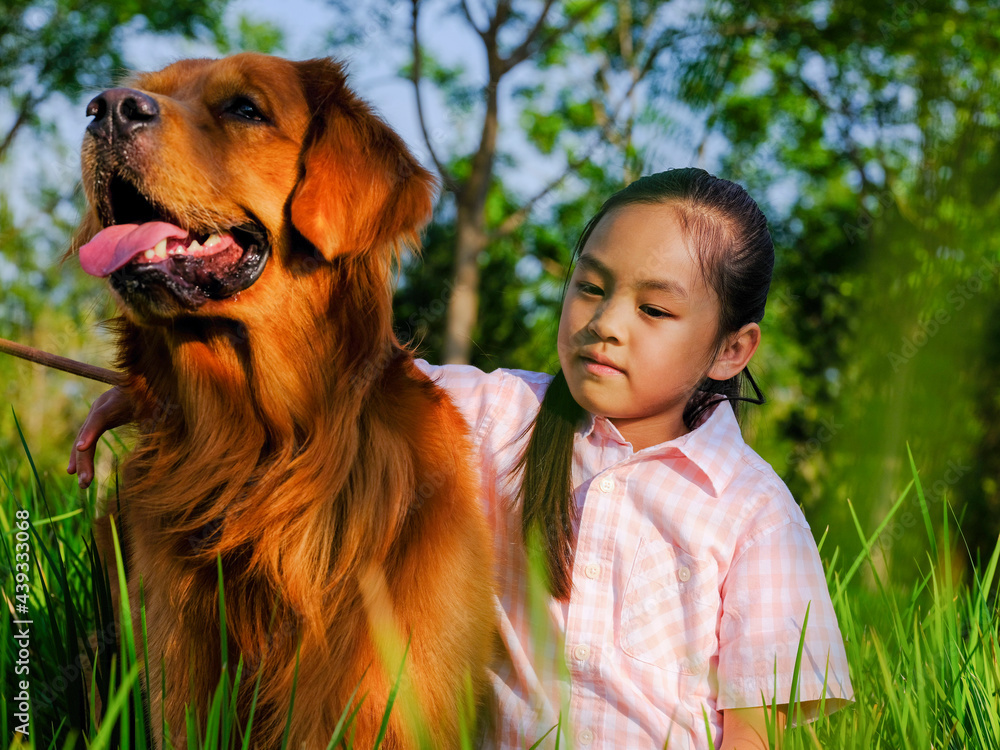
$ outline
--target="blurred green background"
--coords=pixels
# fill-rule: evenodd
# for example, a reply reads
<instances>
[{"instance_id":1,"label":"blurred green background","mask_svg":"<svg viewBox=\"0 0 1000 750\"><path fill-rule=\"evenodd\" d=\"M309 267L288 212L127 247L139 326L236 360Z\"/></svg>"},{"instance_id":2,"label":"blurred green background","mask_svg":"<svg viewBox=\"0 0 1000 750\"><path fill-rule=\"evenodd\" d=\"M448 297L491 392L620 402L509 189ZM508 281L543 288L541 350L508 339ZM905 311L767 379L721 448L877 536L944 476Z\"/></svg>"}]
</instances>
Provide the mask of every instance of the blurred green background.
<instances>
[{"instance_id":1,"label":"blurred green background","mask_svg":"<svg viewBox=\"0 0 1000 750\"><path fill-rule=\"evenodd\" d=\"M441 197L420 259L403 265L396 299L398 331L432 362L467 361L487 370L499 366L551 370L562 278L576 237L603 197L640 174L693 164L744 184L763 206L776 241L777 265L755 369L769 403L749 410L744 436L788 483L817 533L851 554L859 548L847 500L872 530L910 477L906 447L913 451L935 520L951 505L973 559L991 554L1000 531L1000 275L998 113L1000 3L933 0L821 2L476 2L288 2L278 11L250 1L5 0L0 24L0 336L107 367L112 353L100 323L114 314L100 283L60 260L82 207L76 159L86 101L131 68L159 67L175 58L254 49L298 58L328 54L348 60L359 92L377 104L442 180ZM62 478L71 440L101 386L0 355L0 460L9 476L28 472L11 412L16 412L41 472ZM874 557L896 577L907 579L927 560L927 536L915 497L880 538ZM110 472L110 451L102 450L101 472Z\"/></svg>"}]
</instances>

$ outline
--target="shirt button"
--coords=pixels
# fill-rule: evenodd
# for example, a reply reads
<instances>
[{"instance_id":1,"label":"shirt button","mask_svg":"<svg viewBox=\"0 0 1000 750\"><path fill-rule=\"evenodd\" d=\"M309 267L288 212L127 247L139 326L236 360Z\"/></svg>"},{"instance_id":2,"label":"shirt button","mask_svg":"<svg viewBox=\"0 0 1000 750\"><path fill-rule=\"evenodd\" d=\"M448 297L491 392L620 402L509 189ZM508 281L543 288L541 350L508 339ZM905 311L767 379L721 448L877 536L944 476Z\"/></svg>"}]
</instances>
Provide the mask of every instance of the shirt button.
<instances>
[{"instance_id":1,"label":"shirt button","mask_svg":"<svg viewBox=\"0 0 1000 750\"><path fill-rule=\"evenodd\" d=\"M599 577L601 570L601 566L595 563L590 563L585 568L585 574L587 578L591 579L595 579Z\"/></svg>"},{"instance_id":2,"label":"shirt button","mask_svg":"<svg viewBox=\"0 0 1000 750\"><path fill-rule=\"evenodd\" d=\"M590 745L594 740L594 735L592 731L588 730L584 730L579 733L578 738L579 744L584 745Z\"/></svg>"},{"instance_id":3,"label":"shirt button","mask_svg":"<svg viewBox=\"0 0 1000 750\"><path fill-rule=\"evenodd\" d=\"M614 481L610 477L606 477L600 481L599 486L600 490L605 493L610 493L614 488Z\"/></svg>"},{"instance_id":4,"label":"shirt button","mask_svg":"<svg viewBox=\"0 0 1000 750\"><path fill-rule=\"evenodd\" d=\"M691 575L689 568L687 566L683 566L678 569L677 576L681 582L686 582L690 579Z\"/></svg>"},{"instance_id":5,"label":"shirt button","mask_svg":"<svg viewBox=\"0 0 1000 750\"><path fill-rule=\"evenodd\" d=\"M587 660L590 654L590 648L585 644L580 644L575 647L573 652L576 659L582 662Z\"/></svg>"}]
</instances>

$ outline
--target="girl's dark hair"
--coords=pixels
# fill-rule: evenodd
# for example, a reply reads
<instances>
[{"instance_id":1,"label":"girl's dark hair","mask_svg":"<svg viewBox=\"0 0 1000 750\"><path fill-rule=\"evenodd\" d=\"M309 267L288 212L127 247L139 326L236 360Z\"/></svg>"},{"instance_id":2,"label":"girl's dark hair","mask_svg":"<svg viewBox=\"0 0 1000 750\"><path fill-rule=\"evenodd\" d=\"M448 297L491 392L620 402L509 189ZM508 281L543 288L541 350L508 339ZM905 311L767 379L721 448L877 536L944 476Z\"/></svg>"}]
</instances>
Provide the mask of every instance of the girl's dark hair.
<instances>
[{"instance_id":1,"label":"girl's dark hair","mask_svg":"<svg viewBox=\"0 0 1000 750\"><path fill-rule=\"evenodd\" d=\"M774 263L774 250L766 219L756 203L742 187L697 168L684 168L642 177L610 197L586 226L573 252L573 262L578 258L598 223L611 211L634 204L669 204L676 212L691 244L696 248L702 274L719 299L721 315L715 345L717 354L728 336L746 324L762 321ZM573 436L587 413L572 397L564 375L560 369L545 394L538 414L530 427L530 440L516 467L524 475L519 496L522 513L522 533L526 548L540 554L544 562L550 591L560 600L570 597L576 508L572 483ZM683 419L686 427L693 430L710 407L722 400L729 400L739 420L741 401L761 404L765 400L747 368L726 382L704 378L684 408ZM755 396L744 395L749 386Z\"/></svg>"}]
</instances>

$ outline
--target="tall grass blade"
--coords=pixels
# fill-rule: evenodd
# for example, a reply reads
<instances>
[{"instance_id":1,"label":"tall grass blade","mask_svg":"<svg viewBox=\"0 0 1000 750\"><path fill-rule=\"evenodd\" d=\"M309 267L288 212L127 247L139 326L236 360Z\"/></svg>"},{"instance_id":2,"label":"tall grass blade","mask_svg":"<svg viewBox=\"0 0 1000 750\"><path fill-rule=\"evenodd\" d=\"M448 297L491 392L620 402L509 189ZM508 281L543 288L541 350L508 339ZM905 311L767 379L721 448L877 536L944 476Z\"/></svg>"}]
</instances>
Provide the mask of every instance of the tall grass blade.
<instances>
[{"instance_id":1,"label":"tall grass blade","mask_svg":"<svg viewBox=\"0 0 1000 750\"><path fill-rule=\"evenodd\" d=\"M794 662L792 679L790 690L788 708L788 713L796 725L800 724L798 687L805 639L811 605L811 600L807 605L800 634L795 662Z\"/></svg>"},{"instance_id":2,"label":"tall grass blade","mask_svg":"<svg viewBox=\"0 0 1000 750\"><path fill-rule=\"evenodd\" d=\"M11 411L19 438L33 475L39 495L43 501L43 505L46 509L46 516L54 515L48 509L44 488L37 469L18 420L13 408L12 407Z\"/></svg>"},{"instance_id":3,"label":"tall grass blade","mask_svg":"<svg viewBox=\"0 0 1000 750\"><path fill-rule=\"evenodd\" d=\"M120 645L123 667L130 669L138 663L135 645L135 635L121 546L115 521L111 517L110 524L119 588L119 601L121 629L120 638ZM133 691L133 716L136 723L136 733L138 737L146 737L145 710L143 703L143 689ZM129 728L129 722L122 722L122 746L129 746L127 735ZM140 590L143 583L140 579Z\"/></svg>"},{"instance_id":4,"label":"tall grass blade","mask_svg":"<svg viewBox=\"0 0 1000 750\"><path fill-rule=\"evenodd\" d=\"M870 550L900 507L914 484L911 480L870 538L866 539L854 509L852 502L848 499L848 506L863 545L863 548L843 578L839 581L837 590L833 597L833 601L835 608L843 597L846 588L859 568L866 559L870 559Z\"/></svg>"},{"instance_id":5,"label":"tall grass blade","mask_svg":"<svg viewBox=\"0 0 1000 750\"><path fill-rule=\"evenodd\" d=\"M255 713L258 701L261 682L263 676L264 662L262 661L257 670L257 677L246 728L244 730L243 742L241 746L242 750L249 750Z\"/></svg>"},{"instance_id":6,"label":"tall grass blade","mask_svg":"<svg viewBox=\"0 0 1000 750\"><path fill-rule=\"evenodd\" d=\"M705 706L702 704L702 712L705 731L706 731L707 747L714 747L714 742L712 738L710 721Z\"/></svg>"},{"instance_id":7,"label":"tall grass blade","mask_svg":"<svg viewBox=\"0 0 1000 750\"><path fill-rule=\"evenodd\" d=\"M379 747L383 741L387 732L391 711L395 701L402 679L407 657L409 653L410 645L410 640L408 639L404 650L397 675L389 694L387 704L382 719L379 733L376 739L375 747Z\"/></svg>"},{"instance_id":8,"label":"tall grass blade","mask_svg":"<svg viewBox=\"0 0 1000 750\"><path fill-rule=\"evenodd\" d=\"M912 453L908 442L907 445L907 452L919 503L933 558L937 560L938 556L936 537L934 533L929 510ZM949 549L945 539L945 549Z\"/></svg>"},{"instance_id":9,"label":"tall grass blade","mask_svg":"<svg viewBox=\"0 0 1000 750\"><path fill-rule=\"evenodd\" d=\"M296 691L297 687L297 680L299 672L301 645L300 641L296 651L296 661L293 679L293 683L290 697L287 717L281 746L281 750L286 750L291 729Z\"/></svg>"},{"instance_id":10,"label":"tall grass blade","mask_svg":"<svg viewBox=\"0 0 1000 750\"><path fill-rule=\"evenodd\" d=\"M534 744L530 746L529 750L537 750L553 731L557 732L557 738L561 732L562 728L561 723L561 713L557 722L557 723L547 730Z\"/></svg>"},{"instance_id":11,"label":"tall grass blade","mask_svg":"<svg viewBox=\"0 0 1000 750\"><path fill-rule=\"evenodd\" d=\"M117 719L125 706L131 699L132 688L138 677L138 665L134 663L123 678L121 685L114 694L110 704L106 706L101 727L88 750L103 750L110 747L110 742L112 738L112 731L118 724ZM128 726L128 720L120 722L121 727ZM127 746L127 740L123 740L123 746Z\"/></svg>"},{"instance_id":12,"label":"tall grass blade","mask_svg":"<svg viewBox=\"0 0 1000 750\"><path fill-rule=\"evenodd\" d=\"M138 690L137 699L142 699L142 714L144 730L140 736L142 740L140 750L144 750L145 746L156 747L152 737L154 719L151 706L152 688L149 682L150 669L149 660L148 631L146 613L144 580L140 576L139 585L140 606L139 611L143 650L143 665L144 669L137 684ZM168 734L164 725L163 737L167 738ZM160 705L165 706L165 699ZM161 721L165 724L162 716ZM163 675L165 680L165 669Z\"/></svg>"},{"instance_id":13,"label":"tall grass blade","mask_svg":"<svg viewBox=\"0 0 1000 750\"><path fill-rule=\"evenodd\" d=\"M332 750L344 741L344 737L346 732L352 725L367 695L363 696L355 707L354 701L364 679L365 674L363 674L344 707L336 725L329 743L326 750Z\"/></svg>"}]
</instances>

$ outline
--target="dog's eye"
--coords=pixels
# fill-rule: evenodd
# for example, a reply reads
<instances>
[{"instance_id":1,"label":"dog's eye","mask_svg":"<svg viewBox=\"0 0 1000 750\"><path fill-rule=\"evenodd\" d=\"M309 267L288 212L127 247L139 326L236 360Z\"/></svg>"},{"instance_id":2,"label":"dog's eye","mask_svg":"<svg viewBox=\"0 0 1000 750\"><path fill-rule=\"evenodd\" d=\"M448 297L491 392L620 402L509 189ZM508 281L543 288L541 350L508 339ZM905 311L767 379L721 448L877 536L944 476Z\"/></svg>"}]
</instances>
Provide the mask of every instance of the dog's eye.
<instances>
[{"instance_id":1,"label":"dog's eye","mask_svg":"<svg viewBox=\"0 0 1000 750\"><path fill-rule=\"evenodd\" d=\"M223 112L243 119L261 122L267 122L267 119L250 99L246 97L237 97L232 100L224 107Z\"/></svg>"}]
</instances>

